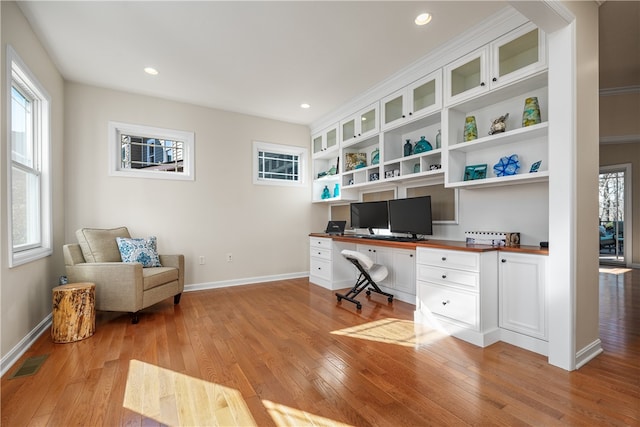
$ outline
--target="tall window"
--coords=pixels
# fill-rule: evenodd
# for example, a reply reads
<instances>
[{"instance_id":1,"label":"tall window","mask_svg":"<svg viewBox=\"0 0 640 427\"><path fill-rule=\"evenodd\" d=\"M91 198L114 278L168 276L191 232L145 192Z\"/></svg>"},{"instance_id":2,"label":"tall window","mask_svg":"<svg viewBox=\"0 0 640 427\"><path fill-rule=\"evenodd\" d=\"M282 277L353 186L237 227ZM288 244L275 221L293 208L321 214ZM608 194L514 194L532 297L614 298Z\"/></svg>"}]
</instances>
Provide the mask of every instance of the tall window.
<instances>
[{"instance_id":1,"label":"tall window","mask_svg":"<svg viewBox=\"0 0 640 427\"><path fill-rule=\"evenodd\" d=\"M254 183L261 184L286 185L302 185L304 182L304 177L307 152L307 148L280 145L254 141Z\"/></svg>"},{"instance_id":2,"label":"tall window","mask_svg":"<svg viewBox=\"0 0 640 427\"><path fill-rule=\"evenodd\" d=\"M11 217L9 221L11 245L10 266L16 266L51 254L51 200L50 165L50 99L48 94L31 73L13 49L7 46L7 86L10 90L10 106L7 110L10 132L11 170L8 193L10 197Z\"/></svg>"}]
</instances>

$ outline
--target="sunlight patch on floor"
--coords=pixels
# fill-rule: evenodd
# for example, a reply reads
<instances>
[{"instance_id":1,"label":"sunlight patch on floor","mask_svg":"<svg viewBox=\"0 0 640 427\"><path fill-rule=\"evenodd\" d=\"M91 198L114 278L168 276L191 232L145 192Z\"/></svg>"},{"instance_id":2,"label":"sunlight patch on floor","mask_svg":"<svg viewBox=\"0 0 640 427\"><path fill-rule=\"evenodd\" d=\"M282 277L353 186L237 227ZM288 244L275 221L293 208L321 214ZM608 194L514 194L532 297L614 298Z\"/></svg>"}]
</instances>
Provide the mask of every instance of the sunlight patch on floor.
<instances>
[{"instance_id":1,"label":"sunlight patch on floor","mask_svg":"<svg viewBox=\"0 0 640 427\"><path fill-rule=\"evenodd\" d=\"M631 269L623 267L606 267L600 266L599 268L599 272L602 273L613 274L617 275L626 273L632 271Z\"/></svg>"},{"instance_id":2,"label":"sunlight patch on floor","mask_svg":"<svg viewBox=\"0 0 640 427\"><path fill-rule=\"evenodd\" d=\"M333 334L387 343L396 344L409 347L413 347L434 342L446 336L441 332L422 324L411 321L391 318L387 318L348 328L331 332Z\"/></svg>"},{"instance_id":3,"label":"sunlight patch on floor","mask_svg":"<svg viewBox=\"0 0 640 427\"><path fill-rule=\"evenodd\" d=\"M331 426L340 427L346 427L350 425L342 423L326 418L280 404L275 403L264 399L262 402L277 427L294 426L327 427Z\"/></svg>"},{"instance_id":4,"label":"sunlight patch on floor","mask_svg":"<svg viewBox=\"0 0 640 427\"><path fill-rule=\"evenodd\" d=\"M240 392L234 389L192 377L136 360L131 360L125 391L123 406L128 409L166 425L183 426L257 426Z\"/></svg>"}]
</instances>

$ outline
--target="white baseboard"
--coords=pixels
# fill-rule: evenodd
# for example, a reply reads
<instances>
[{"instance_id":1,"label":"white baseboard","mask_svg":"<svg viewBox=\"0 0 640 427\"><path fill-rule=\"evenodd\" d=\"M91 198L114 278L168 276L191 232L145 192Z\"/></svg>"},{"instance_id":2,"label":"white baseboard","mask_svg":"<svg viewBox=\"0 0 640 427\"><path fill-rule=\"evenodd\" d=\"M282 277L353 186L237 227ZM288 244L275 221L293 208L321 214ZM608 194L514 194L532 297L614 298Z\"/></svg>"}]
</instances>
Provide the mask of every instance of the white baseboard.
<instances>
[{"instance_id":1,"label":"white baseboard","mask_svg":"<svg viewBox=\"0 0 640 427\"><path fill-rule=\"evenodd\" d=\"M35 342L41 335L49 329L52 323L52 314L50 313L31 331L13 348L4 356L0 362L0 376L4 376L5 374L16 362Z\"/></svg>"},{"instance_id":2,"label":"white baseboard","mask_svg":"<svg viewBox=\"0 0 640 427\"><path fill-rule=\"evenodd\" d=\"M576 355L576 369L579 369L591 360L603 352L601 344L601 340L598 338L590 344L577 352Z\"/></svg>"},{"instance_id":3,"label":"white baseboard","mask_svg":"<svg viewBox=\"0 0 640 427\"><path fill-rule=\"evenodd\" d=\"M291 273L267 276L261 276L246 278L221 281L205 283L185 285L184 292L188 292L212 289L236 286L253 284L298 278L307 277L309 276L309 272L297 272L295 273Z\"/></svg>"}]
</instances>

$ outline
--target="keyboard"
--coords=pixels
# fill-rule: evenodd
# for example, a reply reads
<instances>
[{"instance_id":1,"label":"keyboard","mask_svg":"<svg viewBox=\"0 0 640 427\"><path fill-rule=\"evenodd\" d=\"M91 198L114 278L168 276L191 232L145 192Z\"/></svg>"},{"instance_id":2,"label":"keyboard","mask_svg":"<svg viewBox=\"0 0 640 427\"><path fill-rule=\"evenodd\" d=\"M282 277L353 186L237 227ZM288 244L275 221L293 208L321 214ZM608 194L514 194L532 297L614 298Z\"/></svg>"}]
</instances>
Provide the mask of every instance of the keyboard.
<instances>
[{"instance_id":1,"label":"keyboard","mask_svg":"<svg viewBox=\"0 0 640 427\"><path fill-rule=\"evenodd\" d=\"M356 235L353 237L374 240L390 241L403 242L412 242L425 241L426 239L417 238L409 237L394 236L386 235L374 235L369 234L365 235Z\"/></svg>"}]
</instances>

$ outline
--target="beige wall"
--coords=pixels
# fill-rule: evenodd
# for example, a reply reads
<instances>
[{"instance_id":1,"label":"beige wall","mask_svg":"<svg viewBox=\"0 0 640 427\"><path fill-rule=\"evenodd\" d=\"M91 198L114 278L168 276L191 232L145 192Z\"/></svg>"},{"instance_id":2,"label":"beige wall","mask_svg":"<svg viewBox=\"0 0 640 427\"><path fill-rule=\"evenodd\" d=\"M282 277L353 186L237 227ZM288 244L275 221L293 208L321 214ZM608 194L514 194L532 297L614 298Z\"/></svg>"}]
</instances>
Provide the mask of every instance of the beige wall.
<instances>
[{"instance_id":1,"label":"beige wall","mask_svg":"<svg viewBox=\"0 0 640 427\"><path fill-rule=\"evenodd\" d=\"M61 247L63 240L64 213L63 196L63 179L64 161L62 153L63 137L63 110L64 88L63 79L15 3L2 1L0 5L1 15L2 65L2 95L0 105L4 107L7 101L6 75L6 47L9 43L22 59L26 65L48 92L51 97L51 127L53 162L53 255L37 261L9 269L7 251L8 246L7 193L7 172L8 162L4 160L7 149L6 114L1 114L1 145L0 149L2 160L0 179L1 204L0 209L0 246L2 246L0 292L0 312L1 334L0 352L3 358L26 336L51 313L51 288L57 285L57 278L64 273Z\"/></svg>"},{"instance_id":2,"label":"beige wall","mask_svg":"<svg viewBox=\"0 0 640 427\"><path fill-rule=\"evenodd\" d=\"M607 166L625 164L631 163L632 175L632 188L633 192L632 201L632 221L633 235L629 238L625 235L625 245L628 245L630 239L632 242L632 264L640 264L640 142L635 143L613 144L604 144L600 146L600 166Z\"/></svg>"},{"instance_id":3,"label":"beige wall","mask_svg":"<svg viewBox=\"0 0 640 427\"><path fill-rule=\"evenodd\" d=\"M596 3L586 2L565 2L565 4L576 16L576 110L577 125L576 180L576 266L576 316L575 323L576 331L575 350L578 352L597 341L599 336L599 300L598 263L598 235L592 231L598 217L598 144L599 140L598 111L599 94L598 87L598 30L598 11Z\"/></svg>"},{"instance_id":4,"label":"beige wall","mask_svg":"<svg viewBox=\"0 0 640 427\"><path fill-rule=\"evenodd\" d=\"M65 154L67 161L65 180L66 195L65 242L75 242L75 229L83 227L112 227L127 225L134 236L157 235L160 253L183 253L186 258L186 285L308 271L308 233L312 231L312 207L310 203L309 174L305 187L290 187L254 185L252 181L252 140L309 148L310 133L307 127L138 95L67 82L65 88ZM108 151L107 126L109 120L195 132L195 181L180 181L108 176L107 155ZM226 253L233 253L233 262L226 262ZM206 265L198 265L200 255L206 258Z\"/></svg>"}]
</instances>

